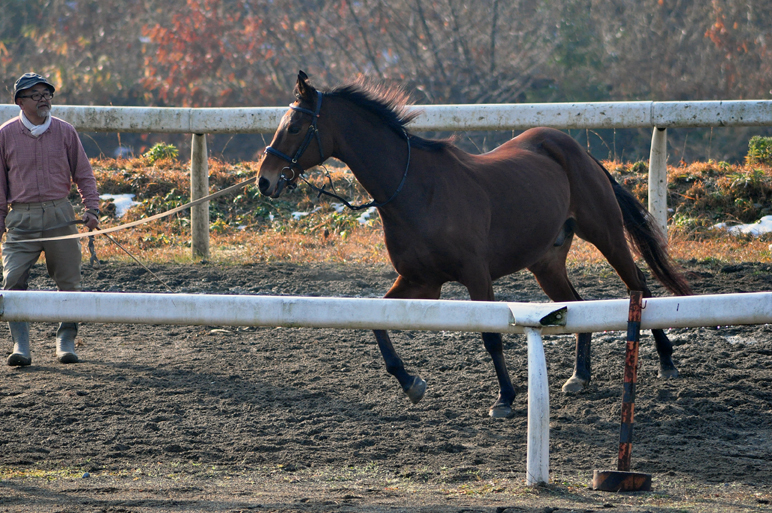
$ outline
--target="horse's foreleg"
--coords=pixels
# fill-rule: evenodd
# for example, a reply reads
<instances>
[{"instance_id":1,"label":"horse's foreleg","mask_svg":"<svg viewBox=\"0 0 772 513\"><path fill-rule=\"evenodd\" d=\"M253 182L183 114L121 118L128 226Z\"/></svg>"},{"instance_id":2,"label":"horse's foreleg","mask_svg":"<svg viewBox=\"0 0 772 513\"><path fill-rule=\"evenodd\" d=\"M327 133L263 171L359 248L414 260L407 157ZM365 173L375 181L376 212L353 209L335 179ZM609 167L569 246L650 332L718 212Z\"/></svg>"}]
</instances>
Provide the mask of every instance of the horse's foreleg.
<instances>
[{"instance_id":1,"label":"horse's foreleg","mask_svg":"<svg viewBox=\"0 0 772 513\"><path fill-rule=\"evenodd\" d=\"M492 358L500 389L498 398L489 411L489 415L494 418L502 418L510 416L512 412L512 403L514 399L515 393L504 359L502 338L500 333L482 333L484 346Z\"/></svg>"},{"instance_id":2,"label":"horse's foreleg","mask_svg":"<svg viewBox=\"0 0 772 513\"><path fill-rule=\"evenodd\" d=\"M494 418L505 418L512 414L512 403L516 394L504 360L502 337L500 333L482 332L482 336L484 347L491 356L499 385L499 396L489 410L489 415ZM480 270L478 274L469 274L460 282L467 286L471 299L477 301L491 301L495 299L489 272L485 270Z\"/></svg>"},{"instance_id":3,"label":"horse's foreleg","mask_svg":"<svg viewBox=\"0 0 772 513\"><path fill-rule=\"evenodd\" d=\"M403 362L396 352L392 344L388 333L384 330L373 330L380 350L385 362L387 372L396 378L404 391L413 404L417 403L423 398L426 388L426 382L418 376L411 375L405 370Z\"/></svg>"},{"instance_id":4,"label":"horse's foreleg","mask_svg":"<svg viewBox=\"0 0 772 513\"><path fill-rule=\"evenodd\" d=\"M404 391L413 404L417 403L423 398L426 388L426 382L418 376L411 375L405 370L403 362L395 351L389 336L385 330L374 330L375 336L386 365L387 372L396 378ZM385 296L387 298L420 299L438 299L440 294L441 285L433 285L412 282L400 275Z\"/></svg>"}]
</instances>

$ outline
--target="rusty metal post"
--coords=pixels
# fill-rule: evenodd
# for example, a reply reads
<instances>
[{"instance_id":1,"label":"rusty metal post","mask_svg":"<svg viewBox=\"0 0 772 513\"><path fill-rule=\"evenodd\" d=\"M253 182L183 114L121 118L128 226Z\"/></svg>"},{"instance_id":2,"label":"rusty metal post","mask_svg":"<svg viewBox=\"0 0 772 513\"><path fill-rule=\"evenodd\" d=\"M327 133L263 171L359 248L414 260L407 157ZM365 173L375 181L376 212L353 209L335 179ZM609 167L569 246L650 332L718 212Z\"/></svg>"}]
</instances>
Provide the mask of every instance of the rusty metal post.
<instances>
[{"instance_id":1,"label":"rusty metal post","mask_svg":"<svg viewBox=\"0 0 772 513\"><path fill-rule=\"evenodd\" d=\"M637 373L639 349L639 343L642 301L642 293L638 291L631 291L626 349L624 377L624 390L622 403L620 437L618 463L618 470L626 472L630 471L633 433L633 426L635 391L637 380Z\"/></svg>"},{"instance_id":2,"label":"rusty metal post","mask_svg":"<svg viewBox=\"0 0 772 513\"><path fill-rule=\"evenodd\" d=\"M631 291L630 299L624 377L624 389L622 403L620 436L617 471L594 471L593 480L593 489L608 491L646 491L651 490L651 475L639 473L630 472L632 447L635 392L637 380L637 374L642 306L642 291Z\"/></svg>"}]
</instances>

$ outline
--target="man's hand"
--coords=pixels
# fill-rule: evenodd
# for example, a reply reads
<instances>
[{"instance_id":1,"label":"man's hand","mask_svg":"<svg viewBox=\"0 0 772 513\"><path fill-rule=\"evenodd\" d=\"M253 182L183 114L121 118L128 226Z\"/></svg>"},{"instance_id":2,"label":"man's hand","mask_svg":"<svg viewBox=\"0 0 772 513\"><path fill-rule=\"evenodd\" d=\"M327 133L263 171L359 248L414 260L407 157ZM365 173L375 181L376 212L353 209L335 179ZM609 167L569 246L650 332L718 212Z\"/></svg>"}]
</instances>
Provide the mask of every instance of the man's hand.
<instances>
[{"instance_id":1,"label":"man's hand","mask_svg":"<svg viewBox=\"0 0 772 513\"><path fill-rule=\"evenodd\" d=\"M90 230L97 228L99 223L99 214L98 209L97 211L90 209L86 210L83 218L85 225Z\"/></svg>"}]
</instances>

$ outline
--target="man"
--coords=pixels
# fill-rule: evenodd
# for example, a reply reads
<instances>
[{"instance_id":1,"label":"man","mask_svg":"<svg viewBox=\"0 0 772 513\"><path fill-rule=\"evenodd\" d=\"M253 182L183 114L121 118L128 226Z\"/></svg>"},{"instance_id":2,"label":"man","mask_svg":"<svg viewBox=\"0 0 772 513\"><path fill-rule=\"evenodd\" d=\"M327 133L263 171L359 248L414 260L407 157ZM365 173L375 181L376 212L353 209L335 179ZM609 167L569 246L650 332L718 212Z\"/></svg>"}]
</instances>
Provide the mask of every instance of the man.
<instances>
[{"instance_id":1,"label":"man","mask_svg":"<svg viewBox=\"0 0 772 513\"><path fill-rule=\"evenodd\" d=\"M21 109L20 115L0 126L0 235L7 230L6 240L2 245L3 290L27 290L30 270L44 251L48 273L62 291L81 290L81 251L78 239L37 242L29 239L55 237L77 233L74 209L68 199L72 183L76 184L85 208L83 221L89 229L97 228L99 220L99 199L93 172L74 126L49 115L55 87L39 74L25 73L14 83L14 101ZM11 366L26 366L31 364L29 322L8 322L15 347L6 362ZM77 322L62 322L59 326L56 339L56 356L61 363L75 363L79 360L74 348L78 327Z\"/></svg>"}]
</instances>

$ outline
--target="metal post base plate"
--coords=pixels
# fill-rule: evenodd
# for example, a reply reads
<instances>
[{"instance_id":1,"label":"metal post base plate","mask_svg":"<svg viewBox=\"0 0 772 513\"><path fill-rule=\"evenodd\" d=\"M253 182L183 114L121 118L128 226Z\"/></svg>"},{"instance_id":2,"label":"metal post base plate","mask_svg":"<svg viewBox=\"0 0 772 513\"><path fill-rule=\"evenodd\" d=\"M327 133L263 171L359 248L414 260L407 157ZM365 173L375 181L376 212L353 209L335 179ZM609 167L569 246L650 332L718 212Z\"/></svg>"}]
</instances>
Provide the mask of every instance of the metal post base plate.
<instances>
[{"instance_id":1,"label":"metal post base plate","mask_svg":"<svg viewBox=\"0 0 772 513\"><path fill-rule=\"evenodd\" d=\"M595 490L607 491L614 492L651 491L652 476L649 474L621 471L601 470L595 470L593 474L592 487Z\"/></svg>"}]
</instances>

